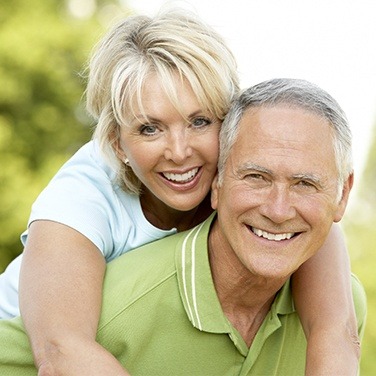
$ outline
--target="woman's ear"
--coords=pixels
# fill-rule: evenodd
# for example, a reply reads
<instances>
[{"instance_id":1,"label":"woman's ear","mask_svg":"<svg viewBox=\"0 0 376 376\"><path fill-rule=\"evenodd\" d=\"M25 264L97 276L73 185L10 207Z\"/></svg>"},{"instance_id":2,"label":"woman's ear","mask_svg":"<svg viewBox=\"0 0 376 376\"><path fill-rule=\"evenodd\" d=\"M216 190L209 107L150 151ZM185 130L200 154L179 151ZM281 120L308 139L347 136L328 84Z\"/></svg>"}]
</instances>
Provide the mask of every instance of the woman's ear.
<instances>
[{"instance_id":1,"label":"woman's ear","mask_svg":"<svg viewBox=\"0 0 376 376\"><path fill-rule=\"evenodd\" d=\"M120 143L120 139L117 135L115 131L112 131L109 137L110 143L112 146L117 157L126 164L129 162L128 158L127 158L125 153L122 148Z\"/></svg>"},{"instance_id":2,"label":"woman's ear","mask_svg":"<svg viewBox=\"0 0 376 376\"><path fill-rule=\"evenodd\" d=\"M211 193L211 205L214 210L218 209L217 208L218 202L218 173L217 173L213 180L212 184Z\"/></svg>"}]
</instances>

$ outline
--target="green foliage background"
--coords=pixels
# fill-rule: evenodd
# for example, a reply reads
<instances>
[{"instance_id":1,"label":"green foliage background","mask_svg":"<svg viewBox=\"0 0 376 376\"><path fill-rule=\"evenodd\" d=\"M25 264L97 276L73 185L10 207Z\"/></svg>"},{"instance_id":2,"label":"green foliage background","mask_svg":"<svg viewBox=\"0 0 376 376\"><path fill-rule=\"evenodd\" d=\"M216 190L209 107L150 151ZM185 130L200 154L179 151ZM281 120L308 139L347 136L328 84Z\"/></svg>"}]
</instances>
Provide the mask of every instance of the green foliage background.
<instances>
[{"instance_id":1,"label":"green foliage background","mask_svg":"<svg viewBox=\"0 0 376 376\"><path fill-rule=\"evenodd\" d=\"M376 122L373 128L373 136L365 170L362 176L357 177L361 182L355 204L346 215L344 221L344 227L347 235L353 271L359 276L366 290L368 301L368 315L365 335L362 347L361 376L370 376L376 375L376 324L375 320L376 314L376 274L375 270L376 264L376 233L375 229L376 215L376 149Z\"/></svg>"},{"instance_id":2,"label":"green foliage background","mask_svg":"<svg viewBox=\"0 0 376 376\"><path fill-rule=\"evenodd\" d=\"M98 3L97 12L90 18L75 18L68 10L68 2L53 0L36 0L31 3L26 0L0 0L0 183L0 227L0 271L15 255L22 251L19 236L25 228L32 203L38 194L65 160L91 137L90 123L83 106L84 79L80 76L91 49L103 30L100 21L108 12L115 12L116 7L105 1Z\"/></svg>"},{"instance_id":3,"label":"green foliage background","mask_svg":"<svg viewBox=\"0 0 376 376\"><path fill-rule=\"evenodd\" d=\"M85 114L82 99L85 83L81 75L89 52L111 18L125 11L116 1L97 0L95 12L86 18L76 18L68 10L69 1L49 0L35 0L31 2L24 0L0 0L0 229L0 272L4 270L7 264L23 250L18 236L25 229L32 202L65 160L91 137L90 121ZM376 168L376 136L373 143L356 204L346 216L344 222L354 272L360 277L366 289L368 297L368 318L362 353L361 375L367 376L376 375L376 321L376 274L374 270L376 263L376 233L374 224L376 219Z\"/></svg>"}]
</instances>

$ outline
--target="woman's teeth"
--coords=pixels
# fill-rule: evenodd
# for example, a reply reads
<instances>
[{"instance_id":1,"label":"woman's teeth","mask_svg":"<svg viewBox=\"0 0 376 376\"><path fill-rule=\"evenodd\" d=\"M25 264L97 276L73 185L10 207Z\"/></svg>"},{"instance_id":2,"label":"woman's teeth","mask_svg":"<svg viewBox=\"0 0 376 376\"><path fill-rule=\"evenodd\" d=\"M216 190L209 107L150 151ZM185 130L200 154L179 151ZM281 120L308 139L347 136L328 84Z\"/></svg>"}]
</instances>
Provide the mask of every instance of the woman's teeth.
<instances>
[{"instance_id":1,"label":"woman's teeth","mask_svg":"<svg viewBox=\"0 0 376 376\"><path fill-rule=\"evenodd\" d=\"M199 169L200 168L195 168L183 174L167 173L163 173L163 176L167 179L174 182L181 183L185 183L193 179L196 175Z\"/></svg>"}]
</instances>

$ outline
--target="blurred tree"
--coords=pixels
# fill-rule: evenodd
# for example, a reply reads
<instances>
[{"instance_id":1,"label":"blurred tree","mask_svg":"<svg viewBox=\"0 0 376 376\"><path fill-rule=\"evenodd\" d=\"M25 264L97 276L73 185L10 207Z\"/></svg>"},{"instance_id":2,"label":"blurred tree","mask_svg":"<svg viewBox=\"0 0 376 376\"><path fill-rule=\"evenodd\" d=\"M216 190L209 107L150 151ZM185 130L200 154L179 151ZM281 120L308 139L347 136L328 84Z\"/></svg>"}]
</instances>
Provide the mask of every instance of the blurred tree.
<instances>
[{"instance_id":1,"label":"blurred tree","mask_svg":"<svg viewBox=\"0 0 376 376\"><path fill-rule=\"evenodd\" d=\"M104 23L120 10L115 1L71 0L64 2L56 0L35 0L31 3L25 0L0 1L0 166L0 268L0 272L23 249L18 237L26 226L32 202L64 161L85 142L91 137L90 121L86 115L82 100L85 82L80 75L92 47L103 31L101 20L105 17Z\"/></svg>"},{"instance_id":2,"label":"blurred tree","mask_svg":"<svg viewBox=\"0 0 376 376\"><path fill-rule=\"evenodd\" d=\"M368 317L366 327L365 336L362 345L362 357L360 374L366 376L376 374L376 361L374 355L376 351L376 322L372 318L376 317L376 276L375 272L376 260L375 246L376 244L376 233L375 229L376 217L376 192L375 188L376 182L376 125L375 123L365 169L362 174L356 174L356 178L360 182L355 204L346 216L344 221L346 234L348 239L349 247L353 270L360 279L364 286L367 294L368 306Z\"/></svg>"},{"instance_id":3,"label":"blurred tree","mask_svg":"<svg viewBox=\"0 0 376 376\"><path fill-rule=\"evenodd\" d=\"M361 178L361 183L359 195L361 199L366 200L370 207L376 208L376 188L375 190L376 182L376 122L373 128L371 143L364 172ZM371 213L375 215L376 213Z\"/></svg>"}]
</instances>

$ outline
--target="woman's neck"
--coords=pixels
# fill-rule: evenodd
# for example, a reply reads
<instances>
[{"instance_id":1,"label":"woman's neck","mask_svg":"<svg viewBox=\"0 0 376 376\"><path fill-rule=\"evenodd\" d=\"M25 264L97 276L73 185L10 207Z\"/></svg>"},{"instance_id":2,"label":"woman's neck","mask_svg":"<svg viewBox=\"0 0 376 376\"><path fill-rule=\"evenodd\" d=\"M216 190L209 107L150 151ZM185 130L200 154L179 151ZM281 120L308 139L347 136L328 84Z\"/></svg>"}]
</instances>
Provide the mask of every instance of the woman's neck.
<instances>
[{"instance_id":1,"label":"woman's neck","mask_svg":"<svg viewBox=\"0 0 376 376\"><path fill-rule=\"evenodd\" d=\"M151 197L151 194L143 193L140 197L141 206L146 219L154 226L164 230L168 230L175 227L180 232L192 228L209 217L213 210L210 203L210 192L200 205L188 211L180 211L168 206L154 196Z\"/></svg>"}]
</instances>

